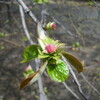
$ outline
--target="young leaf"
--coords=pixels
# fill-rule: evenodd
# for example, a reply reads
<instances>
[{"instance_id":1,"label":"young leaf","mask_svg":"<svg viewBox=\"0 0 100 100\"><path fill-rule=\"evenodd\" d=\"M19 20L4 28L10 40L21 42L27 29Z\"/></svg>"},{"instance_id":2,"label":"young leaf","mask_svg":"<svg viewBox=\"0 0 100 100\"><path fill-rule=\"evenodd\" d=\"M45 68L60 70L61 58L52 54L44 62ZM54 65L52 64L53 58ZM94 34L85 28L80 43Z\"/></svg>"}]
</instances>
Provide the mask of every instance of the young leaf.
<instances>
[{"instance_id":1,"label":"young leaf","mask_svg":"<svg viewBox=\"0 0 100 100\"><path fill-rule=\"evenodd\" d=\"M48 37L45 37L47 38L43 41L47 44L51 44L54 43L54 40Z\"/></svg>"},{"instance_id":2,"label":"young leaf","mask_svg":"<svg viewBox=\"0 0 100 100\"><path fill-rule=\"evenodd\" d=\"M73 68L74 66L79 73L82 72L84 67L83 66L83 65L79 59L72 55L64 51L63 50L62 54L70 63L71 64L73 65Z\"/></svg>"},{"instance_id":3,"label":"young leaf","mask_svg":"<svg viewBox=\"0 0 100 100\"><path fill-rule=\"evenodd\" d=\"M42 0L45 2L43 3L48 3L48 0Z\"/></svg>"},{"instance_id":4,"label":"young leaf","mask_svg":"<svg viewBox=\"0 0 100 100\"><path fill-rule=\"evenodd\" d=\"M46 61L37 72L27 78L23 80L20 86L20 90L21 90L29 84L31 85L33 83L40 78L46 67L48 62Z\"/></svg>"},{"instance_id":5,"label":"young leaf","mask_svg":"<svg viewBox=\"0 0 100 100\"><path fill-rule=\"evenodd\" d=\"M48 3L48 0L35 0L33 1L39 4L46 3Z\"/></svg>"},{"instance_id":6,"label":"young leaf","mask_svg":"<svg viewBox=\"0 0 100 100\"><path fill-rule=\"evenodd\" d=\"M23 73L24 77L26 77L32 75L34 73L35 73L33 69L32 69L30 70L29 70Z\"/></svg>"},{"instance_id":7,"label":"young leaf","mask_svg":"<svg viewBox=\"0 0 100 100\"><path fill-rule=\"evenodd\" d=\"M42 55L38 55L38 58L42 59L40 58L44 59L42 58L48 58L49 56L50 55L43 54Z\"/></svg>"},{"instance_id":8,"label":"young leaf","mask_svg":"<svg viewBox=\"0 0 100 100\"><path fill-rule=\"evenodd\" d=\"M33 45L26 47L24 51L24 60L20 62L23 62L21 63L27 62L36 58L37 56L38 58L38 47L40 46L36 45Z\"/></svg>"},{"instance_id":9,"label":"young leaf","mask_svg":"<svg viewBox=\"0 0 100 100\"><path fill-rule=\"evenodd\" d=\"M4 37L5 36L4 33L0 33L0 38Z\"/></svg>"},{"instance_id":10,"label":"young leaf","mask_svg":"<svg viewBox=\"0 0 100 100\"><path fill-rule=\"evenodd\" d=\"M67 66L64 61L61 60L60 59L58 64L48 64L47 69L47 71L49 75L51 78L52 79L58 82L63 82L67 79L68 79L69 74L69 70Z\"/></svg>"},{"instance_id":11,"label":"young leaf","mask_svg":"<svg viewBox=\"0 0 100 100\"><path fill-rule=\"evenodd\" d=\"M23 80L20 85L20 90L21 90L26 87L33 78L36 77L36 76L39 71L36 72L36 73Z\"/></svg>"}]
</instances>

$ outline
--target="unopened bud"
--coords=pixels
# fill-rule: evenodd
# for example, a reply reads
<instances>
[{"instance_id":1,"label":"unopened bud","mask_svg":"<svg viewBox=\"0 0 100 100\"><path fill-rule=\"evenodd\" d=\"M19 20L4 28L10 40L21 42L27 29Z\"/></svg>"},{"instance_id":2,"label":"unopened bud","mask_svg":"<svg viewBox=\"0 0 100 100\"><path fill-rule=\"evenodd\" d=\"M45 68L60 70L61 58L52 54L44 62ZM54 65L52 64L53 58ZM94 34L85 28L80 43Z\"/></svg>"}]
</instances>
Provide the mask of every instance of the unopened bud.
<instances>
[{"instance_id":1,"label":"unopened bud","mask_svg":"<svg viewBox=\"0 0 100 100\"><path fill-rule=\"evenodd\" d=\"M53 44L48 44L46 47L46 49L48 53L52 53L56 51L57 49L55 45Z\"/></svg>"},{"instance_id":2,"label":"unopened bud","mask_svg":"<svg viewBox=\"0 0 100 100\"><path fill-rule=\"evenodd\" d=\"M54 23L56 22L50 22L47 24L45 29L49 30L54 29L58 28L56 27L58 26Z\"/></svg>"},{"instance_id":3,"label":"unopened bud","mask_svg":"<svg viewBox=\"0 0 100 100\"><path fill-rule=\"evenodd\" d=\"M52 29L56 29L57 27L57 25L56 24L52 24Z\"/></svg>"},{"instance_id":4,"label":"unopened bud","mask_svg":"<svg viewBox=\"0 0 100 100\"><path fill-rule=\"evenodd\" d=\"M24 70L28 71L33 69L32 68L30 64L29 66L26 66L28 67Z\"/></svg>"}]
</instances>

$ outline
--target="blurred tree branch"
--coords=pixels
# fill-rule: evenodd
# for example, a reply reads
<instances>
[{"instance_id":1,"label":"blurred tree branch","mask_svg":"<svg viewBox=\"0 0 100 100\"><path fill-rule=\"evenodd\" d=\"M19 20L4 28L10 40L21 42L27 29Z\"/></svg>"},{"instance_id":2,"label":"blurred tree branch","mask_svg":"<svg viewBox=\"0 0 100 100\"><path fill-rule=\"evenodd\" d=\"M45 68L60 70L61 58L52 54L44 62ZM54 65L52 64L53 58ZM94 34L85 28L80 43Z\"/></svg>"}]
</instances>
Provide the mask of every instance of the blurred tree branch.
<instances>
[{"instance_id":1,"label":"blurred tree branch","mask_svg":"<svg viewBox=\"0 0 100 100\"><path fill-rule=\"evenodd\" d=\"M23 9L21 5L19 5L20 15L21 15L22 25L25 33L31 45L35 44L37 43L33 42L29 34L29 32L25 21L25 17ZM40 100L47 100L47 98L44 92L42 83L42 79L41 77L38 81L38 83L40 94ZM40 69L39 68L40 62L37 58L37 60L35 60L36 66L36 70Z\"/></svg>"}]
</instances>

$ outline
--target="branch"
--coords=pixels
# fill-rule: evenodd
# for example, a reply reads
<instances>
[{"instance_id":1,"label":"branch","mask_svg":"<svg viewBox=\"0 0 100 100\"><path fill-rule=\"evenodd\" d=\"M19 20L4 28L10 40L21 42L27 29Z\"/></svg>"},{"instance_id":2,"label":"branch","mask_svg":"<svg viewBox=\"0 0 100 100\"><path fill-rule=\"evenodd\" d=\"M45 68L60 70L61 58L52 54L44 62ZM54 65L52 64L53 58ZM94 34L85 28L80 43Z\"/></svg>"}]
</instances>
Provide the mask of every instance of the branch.
<instances>
[{"instance_id":1,"label":"branch","mask_svg":"<svg viewBox=\"0 0 100 100\"><path fill-rule=\"evenodd\" d=\"M64 81L63 83L62 83L69 92L78 100L80 100L79 96L68 86ZM44 72L45 76L49 78L50 78L46 72Z\"/></svg>"},{"instance_id":2,"label":"branch","mask_svg":"<svg viewBox=\"0 0 100 100\"><path fill-rule=\"evenodd\" d=\"M38 84L40 92L40 100L47 100L47 98L43 90L42 78L41 77L38 81ZM35 60L36 64L36 70L39 70L40 63L40 59L37 59Z\"/></svg>"},{"instance_id":3,"label":"branch","mask_svg":"<svg viewBox=\"0 0 100 100\"><path fill-rule=\"evenodd\" d=\"M11 3L11 1L0 1L0 3L10 5Z\"/></svg>"},{"instance_id":4,"label":"branch","mask_svg":"<svg viewBox=\"0 0 100 100\"><path fill-rule=\"evenodd\" d=\"M90 0L98 7L100 7L100 3L99 5L95 0Z\"/></svg>"},{"instance_id":5,"label":"branch","mask_svg":"<svg viewBox=\"0 0 100 100\"><path fill-rule=\"evenodd\" d=\"M86 78L82 72L81 75L83 78L89 85L99 96L100 94L100 92L89 82Z\"/></svg>"},{"instance_id":6,"label":"branch","mask_svg":"<svg viewBox=\"0 0 100 100\"><path fill-rule=\"evenodd\" d=\"M64 56L63 59L68 66L69 69L71 74L73 77L74 81L76 84L78 88L79 92L84 99L87 100L88 100L84 93L83 92L81 88L81 85L78 80L74 72L69 64L65 58Z\"/></svg>"},{"instance_id":7,"label":"branch","mask_svg":"<svg viewBox=\"0 0 100 100\"><path fill-rule=\"evenodd\" d=\"M37 44L33 42L29 34L29 32L27 28L26 22L25 21L25 17L22 6L19 6L20 13L22 24L25 34L27 37L31 45L32 44Z\"/></svg>"},{"instance_id":8,"label":"branch","mask_svg":"<svg viewBox=\"0 0 100 100\"><path fill-rule=\"evenodd\" d=\"M23 45L16 43L13 41L12 41L5 39L0 39L3 40L5 42L12 44L19 47L25 47Z\"/></svg>"},{"instance_id":9,"label":"branch","mask_svg":"<svg viewBox=\"0 0 100 100\"><path fill-rule=\"evenodd\" d=\"M23 1L24 0L16 0L22 7L25 13L27 13L35 23L38 23L38 21L36 17L33 13L26 5Z\"/></svg>"},{"instance_id":10,"label":"branch","mask_svg":"<svg viewBox=\"0 0 100 100\"><path fill-rule=\"evenodd\" d=\"M47 23L47 17L46 12L47 12L46 8L46 4L44 4L46 3L42 4L42 6L41 10L42 8L41 13L41 18L42 26L45 27Z\"/></svg>"},{"instance_id":11,"label":"branch","mask_svg":"<svg viewBox=\"0 0 100 100\"><path fill-rule=\"evenodd\" d=\"M80 36L83 43L84 47L85 45L85 41L82 34L79 32L72 19L70 17L70 20L72 24L72 25L76 32L79 36L79 38Z\"/></svg>"},{"instance_id":12,"label":"branch","mask_svg":"<svg viewBox=\"0 0 100 100\"><path fill-rule=\"evenodd\" d=\"M63 84L68 91L78 100L80 100L79 96L69 88L69 87L64 81Z\"/></svg>"}]
</instances>

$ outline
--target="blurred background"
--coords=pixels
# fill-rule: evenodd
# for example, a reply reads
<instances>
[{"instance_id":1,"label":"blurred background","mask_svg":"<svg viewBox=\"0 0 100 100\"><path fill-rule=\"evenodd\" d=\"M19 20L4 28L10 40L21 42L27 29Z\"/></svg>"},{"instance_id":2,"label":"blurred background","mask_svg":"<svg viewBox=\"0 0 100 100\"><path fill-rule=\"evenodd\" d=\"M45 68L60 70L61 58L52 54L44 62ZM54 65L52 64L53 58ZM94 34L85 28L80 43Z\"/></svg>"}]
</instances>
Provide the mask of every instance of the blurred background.
<instances>
[{"instance_id":1,"label":"blurred background","mask_svg":"<svg viewBox=\"0 0 100 100\"><path fill-rule=\"evenodd\" d=\"M52 31L48 32L48 35L53 38L59 40L67 45L66 47L66 51L78 57L84 63L85 67L85 69L83 73L84 75L87 79L96 89L100 90L100 10L99 6L95 6L95 5L92 1L88 0L50 0L50 3L46 5L48 6L46 8L49 14L55 19L59 22L57 30ZM20 92L19 87L20 83L24 78L23 74L25 70L29 63L21 63L19 62L23 59L22 57L24 48L29 45L29 42L27 38L24 33L21 21L18 3L14 0L0 0L0 100L39 100L39 91L38 87L37 82L21 91ZM48 100L77 100L71 93L66 90L62 83L58 83L53 81L44 75L42 76L43 82L44 90L48 98ZM83 91L89 100L98 100L100 99L100 95L98 95L88 83L84 80L82 76L75 71L75 72L80 83ZM32 37L33 41L37 43L37 40L36 25L26 13L26 20L30 35ZM39 20L41 17L41 5L36 5L34 4L34 0L23 0L27 5L34 13ZM80 100L84 100L79 93L77 88L71 76L70 76L68 80L66 80L66 82L71 89L82 99ZM99 0L96 0L97 3L100 4ZM33 67L35 68L36 67L33 63ZM48 20L50 19L48 16Z\"/></svg>"}]
</instances>

